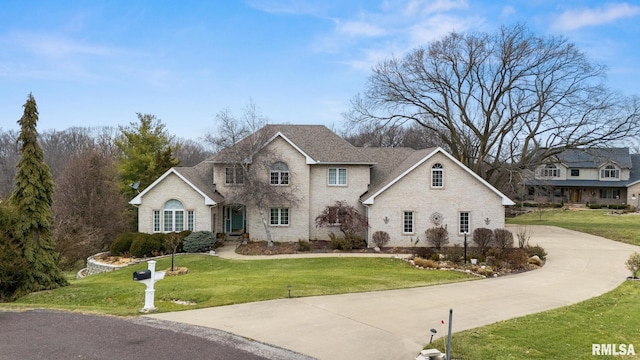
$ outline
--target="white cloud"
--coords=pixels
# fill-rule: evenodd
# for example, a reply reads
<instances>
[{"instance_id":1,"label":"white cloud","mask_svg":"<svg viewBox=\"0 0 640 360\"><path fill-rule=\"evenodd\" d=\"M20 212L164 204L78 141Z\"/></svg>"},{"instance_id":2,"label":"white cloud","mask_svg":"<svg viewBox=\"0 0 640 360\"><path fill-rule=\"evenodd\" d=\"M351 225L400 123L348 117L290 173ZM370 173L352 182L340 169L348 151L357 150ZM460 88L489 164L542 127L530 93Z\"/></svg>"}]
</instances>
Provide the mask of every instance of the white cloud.
<instances>
[{"instance_id":1,"label":"white cloud","mask_svg":"<svg viewBox=\"0 0 640 360\"><path fill-rule=\"evenodd\" d=\"M37 34L17 34L13 36L13 42L19 46L24 48L36 55L51 58L60 58L81 55L87 55L106 56L114 54L115 50L107 47L85 44L71 39L49 35Z\"/></svg>"},{"instance_id":2,"label":"white cloud","mask_svg":"<svg viewBox=\"0 0 640 360\"><path fill-rule=\"evenodd\" d=\"M505 6L502 10L500 16L502 18L507 18L517 13L517 11L515 7L511 6Z\"/></svg>"},{"instance_id":3,"label":"white cloud","mask_svg":"<svg viewBox=\"0 0 640 360\"><path fill-rule=\"evenodd\" d=\"M380 36L385 34L385 30L378 26L372 24L368 22L359 20L351 21L335 20L336 26L336 32L339 34L345 35L353 37L375 37Z\"/></svg>"},{"instance_id":4,"label":"white cloud","mask_svg":"<svg viewBox=\"0 0 640 360\"><path fill-rule=\"evenodd\" d=\"M553 28L560 30L573 30L588 26L595 26L610 23L620 19L634 17L640 13L640 6L632 5L625 3L620 3L616 4L609 4L595 8L575 10L566 11L559 16L557 18L552 25Z\"/></svg>"},{"instance_id":5,"label":"white cloud","mask_svg":"<svg viewBox=\"0 0 640 360\"><path fill-rule=\"evenodd\" d=\"M467 0L410 0L405 6L403 12L404 16L421 15L425 15L439 13L457 9L464 9L468 8L468 4Z\"/></svg>"},{"instance_id":6,"label":"white cloud","mask_svg":"<svg viewBox=\"0 0 640 360\"><path fill-rule=\"evenodd\" d=\"M253 8L269 13L276 14L301 15L316 15L322 12L323 8L317 3L313 3L309 1L299 0L275 0L263 1L253 0L248 2L248 5Z\"/></svg>"}]
</instances>

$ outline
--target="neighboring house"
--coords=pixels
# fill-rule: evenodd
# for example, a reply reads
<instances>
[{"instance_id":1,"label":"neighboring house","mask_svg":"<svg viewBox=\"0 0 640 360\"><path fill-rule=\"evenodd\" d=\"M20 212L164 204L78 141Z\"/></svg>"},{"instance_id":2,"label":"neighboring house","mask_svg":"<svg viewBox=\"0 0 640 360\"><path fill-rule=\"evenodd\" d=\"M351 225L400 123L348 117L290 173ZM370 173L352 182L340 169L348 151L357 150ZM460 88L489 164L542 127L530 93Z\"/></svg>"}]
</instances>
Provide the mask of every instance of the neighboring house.
<instances>
[{"instance_id":1,"label":"neighboring house","mask_svg":"<svg viewBox=\"0 0 640 360\"><path fill-rule=\"evenodd\" d=\"M475 228L504 228L505 206L514 205L512 201L441 148L417 150L405 148L356 148L324 126L308 125L267 125L255 134L263 134L264 142L256 153L246 158L249 167L269 160L269 169L264 175L271 185L295 193L298 200L294 203L272 203L267 210L267 222L274 241L296 241L302 239L328 239L329 232L339 232L337 227L317 227L314 220L324 209L338 201L346 201L368 217L370 226L366 234L368 246L374 246L370 238L375 231L386 231L391 237L390 246L426 245L424 231L438 225L447 226L451 243L462 243L465 232L471 234ZM242 172L229 160L234 149L242 146L245 139L192 168L176 167L169 170L129 202L139 208L139 231L148 233L187 230L203 230L229 234L248 232L253 239L264 240L266 235L258 209L250 204L234 203L229 200L233 191L245 185Z\"/></svg>"},{"instance_id":2,"label":"neighboring house","mask_svg":"<svg viewBox=\"0 0 640 360\"><path fill-rule=\"evenodd\" d=\"M588 149L570 149L549 158L542 164L536 167L530 177L523 182L526 189L525 199L540 202L558 203L597 204L607 205L612 204L620 205L627 204L637 207L640 188L640 155L629 154L629 148L590 148Z\"/></svg>"}]
</instances>

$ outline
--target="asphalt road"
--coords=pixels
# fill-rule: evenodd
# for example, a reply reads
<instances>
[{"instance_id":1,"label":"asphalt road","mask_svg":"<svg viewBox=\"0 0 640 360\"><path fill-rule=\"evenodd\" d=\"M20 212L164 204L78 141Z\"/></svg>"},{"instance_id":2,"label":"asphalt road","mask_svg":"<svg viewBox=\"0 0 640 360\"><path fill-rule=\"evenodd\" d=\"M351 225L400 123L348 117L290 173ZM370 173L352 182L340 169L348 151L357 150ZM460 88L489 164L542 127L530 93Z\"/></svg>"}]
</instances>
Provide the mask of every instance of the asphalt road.
<instances>
[{"instance_id":1,"label":"asphalt road","mask_svg":"<svg viewBox=\"0 0 640 360\"><path fill-rule=\"evenodd\" d=\"M205 359L228 360L289 359L309 359L309 357L223 332L218 330L147 318L123 318L41 310L0 312L0 360L46 359L51 360L88 359L100 359L139 360L143 359L166 360L188 359L192 360Z\"/></svg>"}]
</instances>

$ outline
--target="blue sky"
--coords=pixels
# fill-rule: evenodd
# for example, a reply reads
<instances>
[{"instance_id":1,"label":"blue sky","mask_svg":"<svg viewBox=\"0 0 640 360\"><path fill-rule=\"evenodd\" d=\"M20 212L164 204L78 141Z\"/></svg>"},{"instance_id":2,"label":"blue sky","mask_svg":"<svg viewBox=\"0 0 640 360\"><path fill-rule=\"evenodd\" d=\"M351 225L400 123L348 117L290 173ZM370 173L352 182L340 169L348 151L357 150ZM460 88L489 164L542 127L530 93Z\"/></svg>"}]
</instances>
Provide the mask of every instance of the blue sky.
<instances>
[{"instance_id":1,"label":"blue sky","mask_svg":"<svg viewBox=\"0 0 640 360\"><path fill-rule=\"evenodd\" d=\"M214 130L215 114L226 107L238 115L251 99L273 123L323 124L336 129L342 129L342 113L348 109L350 99L364 88L372 66L389 56L398 56L454 31L494 31L502 24L525 23L538 35L564 35L593 60L608 66L608 85L628 95L640 93L640 4L635 1L523 0L502 1L486 0L331 0L161 1L102 0L80 1L3 0L0 9L0 128L15 130L28 94L32 92L38 103L40 114L39 129L63 129L73 126L125 125L136 120L136 112L154 114L166 124L170 133L180 137L195 139Z\"/></svg>"}]
</instances>

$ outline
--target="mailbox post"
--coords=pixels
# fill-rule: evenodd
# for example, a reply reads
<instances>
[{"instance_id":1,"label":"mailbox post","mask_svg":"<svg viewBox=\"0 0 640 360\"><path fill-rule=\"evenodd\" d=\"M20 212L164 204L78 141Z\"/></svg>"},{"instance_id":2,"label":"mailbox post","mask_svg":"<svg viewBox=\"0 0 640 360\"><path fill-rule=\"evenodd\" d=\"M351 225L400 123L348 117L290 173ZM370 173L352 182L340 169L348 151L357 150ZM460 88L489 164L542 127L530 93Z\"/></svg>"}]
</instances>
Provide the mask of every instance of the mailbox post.
<instances>
[{"instance_id":1,"label":"mailbox post","mask_svg":"<svg viewBox=\"0 0 640 360\"><path fill-rule=\"evenodd\" d=\"M138 281L146 285L145 296L145 301L144 306L139 312L149 312L155 310L154 301L154 297L155 291L154 286L155 282L163 279L165 275L164 271L156 272L155 269L156 261L150 260L148 263L148 270L139 271L133 272L133 280Z\"/></svg>"}]
</instances>

